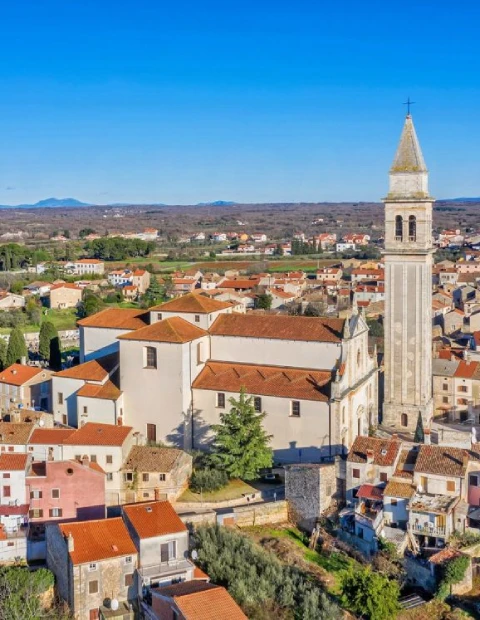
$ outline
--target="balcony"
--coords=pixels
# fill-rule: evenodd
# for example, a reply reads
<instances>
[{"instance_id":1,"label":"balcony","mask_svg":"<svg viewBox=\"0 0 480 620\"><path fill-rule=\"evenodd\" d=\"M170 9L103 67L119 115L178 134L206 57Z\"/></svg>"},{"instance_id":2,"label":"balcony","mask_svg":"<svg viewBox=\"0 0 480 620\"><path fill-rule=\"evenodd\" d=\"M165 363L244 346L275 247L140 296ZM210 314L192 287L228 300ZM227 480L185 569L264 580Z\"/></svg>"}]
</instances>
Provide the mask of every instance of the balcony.
<instances>
[{"instance_id":1,"label":"balcony","mask_svg":"<svg viewBox=\"0 0 480 620\"><path fill-rule=\"evenodd\" d=\"M408 529L413 533L419 535L438 537L442 537L446 538L447 534L445 526L435 526L433 523L427 522L423 523L408 523Z\"/></svg>"},{"instance_id":2,"label":"balcony","mask_svg":"<svg viewBox=\"0 0 480 620\"><path fill-rule=\"evenodd\" d=\"M193 564L190 560L183 558L173 559L166 562L144 567L138 568L138 573L143 582L149 583L153 580L175 574L185 572L194 568Z\"/></svg>"}]
</instances>

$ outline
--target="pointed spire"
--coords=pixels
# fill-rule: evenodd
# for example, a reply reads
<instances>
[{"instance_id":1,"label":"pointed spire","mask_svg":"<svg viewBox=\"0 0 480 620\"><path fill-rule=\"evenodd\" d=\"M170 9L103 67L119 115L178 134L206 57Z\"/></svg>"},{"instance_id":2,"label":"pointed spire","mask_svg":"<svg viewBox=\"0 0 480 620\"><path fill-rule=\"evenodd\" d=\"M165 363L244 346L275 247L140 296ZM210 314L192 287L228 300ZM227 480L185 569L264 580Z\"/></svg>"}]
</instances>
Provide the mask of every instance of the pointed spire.
<instances>
[{"instance_id":1,"label":"pointed spire","mask_svg":"<svg viewBox=\"0 0 480 620\"><path fill-rule=\"evenodd\" d=\"M409 113L406 117L398 148L395 157L394 161L390 170L391 173L400 172L427 172L427 170L421 149L418 140L411 115Z\"/></svg>"}]
</instances>

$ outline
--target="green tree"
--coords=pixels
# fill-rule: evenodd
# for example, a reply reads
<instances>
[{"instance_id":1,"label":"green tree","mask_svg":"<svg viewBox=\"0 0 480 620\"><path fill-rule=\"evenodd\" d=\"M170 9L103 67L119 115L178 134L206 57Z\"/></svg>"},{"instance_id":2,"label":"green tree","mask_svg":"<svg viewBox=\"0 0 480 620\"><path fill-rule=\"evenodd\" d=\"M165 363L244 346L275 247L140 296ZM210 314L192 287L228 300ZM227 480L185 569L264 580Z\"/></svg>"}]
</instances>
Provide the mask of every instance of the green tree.
<instances>
[{"instance_id":1,"label":"green tree","mask_svg":"<svg viewBox=\"0 0 480 620\"><path fill-rule=\"evenodd\" d=\"M303 314L308 317L317 317L321 316L321 314L319 310L316 306L311 303L309 303L306 307Z\"/></svg>"},{"instance_id":2,"label":"green tree","mask_svg":"<svg viewBox=\"0 0 480 620\"><path fill-rule=\"evenodd\" d=\"M165 295L165 289L158 281L157 277L155 275L151 275L150 284L145 293L142 300L144 307L150 307L156 305L164 301Z\"/></svg>"},{"instance_id":3,"label":"green tree","mask_svg":"<svg viewBox=\"0 0 480 620\"><path fill-rule=\"evenodd\" d=\"M418 443L423 443L425 439L423 423L423 421L421 413L419 411L416 429L414 437L414 441Z\"/></svg>"},{"instance_id":4,"label":"green tree","mask_svg":"<svg viewBox=\"0 0 480 620\"><path fill-rule=\"evenodd\" d=\"M85 317L90 316L96 313L101 309L102 303L99 297L89 289L85 289L83 300L79 307L79 313L81 317Z\"/></svg>"},{"instance_id":5,"label":"green tree","mask_svg":"<svg viewBox=\"0 0 480 620\"><path fill-rule=\"evenodd\" d=\"M80 230L78 235L80 239L84 239L86 237L91 234L95 234L95 230L93 228L87 227Z\"/></svg>"},{"instance_id":6,"label":"green tree","mask_svg":"<svg viewBox=\"0 0 480 620\"><path fill-rule=\"evenodd\" d=\"M220 413L221 424L213 425L212 429L215 434L211 459L213 464L226 471L230 478L240 478L244 480L253 480L257 478L261 469L271 467L273 460L273 454L269 444L272 436L267 434L262 426L267 413L256 413L252 395L248 397L242 387L239 400L232 398L229 401L232 406L229 412Z\"/></svg>"},{"instance_id":7,"label":"green tree","mask_svg":"<svg viewBox=\"0 0 480 620\"><path fill-rule=\"evenodd\" d=\"M58 337L58 333L54 325L51 321L44 321L41 326L39 336L39 354L44 360L48 360L50 357L50 350L51 342L53 338Z\"/></svg>"},{"instance_id":8,"label":"green tree","mask_svg":"<svg viewBox=\"0 0 480 620\"><path fill-rule=\"evenodd\" d=\"M445 564L443 568L443 575L437 590L436 595L437 598L444 599L451 593L451 586L460 582L464 579L466 572L472 559L465 555L461 555L452 559Z\"/></svg>"},{"instance_id":9,"label":"green tree","mask_svg":"<svg viewBox=\"0 0 480 620\"><path fill-rule=\"evenodd\" d=\"M384 336L384 329L383 325L380 321L373 319L368 319L367 322L369 328L369 332L370 336L375 337L383 338Z\"/></svg>"},{"instance_id":10,"label":"green tree","mask_svg":"<svg viewBox=\"0 0 480 620\"><path fill-rule=\"evenodd\" d=\"M2 566L0 570L0 620L36 620L49 617L53 620L59 620L67 616L59 609L45 609L42 595L52 588L54 584L54 577L50 570L42 568L32 572L27 567L13 566Z\"/></svg>"},{"instance_id":11,"label":"green tree","mask_svg":"<svg viewBox=\"0 0 480 620\"><path fill-rule=\"evenodd\" d=\"M30 297L26 304L25 311L28 317L29 322L35 325L39 325L41 321L42 312L41 307L34 297Z\"/></svg>"},{"instance_id":12,"label":"green tree","mask_svg":"<svg viewBox=\"0 0 480 620\"><path fill-rule=\"evenodd\" d=\"M4 370L6 367L7 348L7 344L5 340L4 339L0 337L0 371Z\"/></svg>"},{"instance_id":13,"label":"green tree","mask_svg":"<svg viewBox=\"0 0 480 620\"><path fill-rule=\"evenodd\" d=\"M6 358L6 363L5 361L7 367L15 363L20 362L23 357L27 357L28 353L26 344L24 336L22 330L18 327L14 327L11 332L8 344Z\"/></svg>"},{"instance_id":14,"label":"green tree","mask_svg":"<svg viewBox=\"0 0 480 620\"><path fill-rule=\"evenodd\" d=\"M399 584L394 580L389 579L378 573L372 571L371 566L366 568L356 569L351 568L343 574L341 581L342 600L344 605L353 612L371 620L387 620L395 618L400 608L398 601L400 591Z\"/></svg>"},{"instance_id":15,"label":"green tree","mask_svg":"<svg viewBox=\"0 0 480 620\"><path fill-rule=\"evenodd\" d=\"M262 294L257 295L256 302L256 307L260 309L265 309L267 310L271 308L272 302L272 297L270 294L266 293L262 293Z\"/></svg>"},{"instance_id":16,"label":"green tree","mask_svg":"<svg viewBox=\"0 0 480 620\"><path fill-rule=\"evenodd\" d=\"M60 339L57 332L57 335L51 339L50 343L49 364L50 368L55 371L60 371L62 368L62 359L61 350Z\"/></svg>"}]
</instances>

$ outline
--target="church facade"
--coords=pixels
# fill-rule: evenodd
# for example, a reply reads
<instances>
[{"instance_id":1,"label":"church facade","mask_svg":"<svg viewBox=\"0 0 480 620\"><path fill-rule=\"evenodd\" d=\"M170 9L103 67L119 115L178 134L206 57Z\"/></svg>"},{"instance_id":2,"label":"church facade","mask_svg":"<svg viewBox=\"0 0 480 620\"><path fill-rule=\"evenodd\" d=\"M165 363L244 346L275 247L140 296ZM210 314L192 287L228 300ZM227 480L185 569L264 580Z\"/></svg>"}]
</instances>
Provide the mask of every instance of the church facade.
<instances>
[{"instance_id":1,"label":"church facade","mask_svg":"<svg viewBox=\"0 0 480 620\"><path fill-rule=\"evenodd\" d=\"M434 199L430 196L428 188L428 173L416 134L411 115L407 114L400 141L390 173L390 186L385 202L385 355L384 359L385 379L385 399L383 409L383 425L401 430L415 430L420 414L425 427L430 426L433 410L432 383L432 269L433 260L432 227L432 211Z\"/></svg>"}]
</instances>

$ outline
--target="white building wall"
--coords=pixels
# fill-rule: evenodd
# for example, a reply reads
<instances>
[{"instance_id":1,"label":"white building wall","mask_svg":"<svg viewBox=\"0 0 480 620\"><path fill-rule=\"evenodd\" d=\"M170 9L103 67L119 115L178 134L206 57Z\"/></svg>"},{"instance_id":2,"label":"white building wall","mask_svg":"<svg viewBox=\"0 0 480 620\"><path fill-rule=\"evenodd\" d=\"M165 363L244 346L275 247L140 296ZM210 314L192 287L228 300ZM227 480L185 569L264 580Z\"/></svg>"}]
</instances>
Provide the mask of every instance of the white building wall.
<instances>
[{"instance_id":1,"label":"white building wall","mask_svg":"<svg viewBox=\"0 0 480 620\"><path fill-rule=\"evenodd\" d=\"M55 422L65 424L65 417L68 425L78 427L77 401L76 392L85 384L84 380L53 376L52 379L52 410ZM60 394L63 396L63 404L59 404Z\"/></svg>"},{"instance_id":2,"label":"white building wall","mask_svg":"<svg viewBox=\"0 0 480 620\"><path fill-rule=\"evenodd\" d=\"M80 363L101 357L119 350L119 345L118 336L128 333L132 330L127 330L107 328L103 328L80 326Z\"/></svg>"},{"instance_id":3,"label":"white building wall","mask_svg":"<svg viewBox=\"0 0 480 620\"><path fill-rule=\"evenodd\" d=\"M122 403L123 396L117 401L105 399L78 396L77 400L78 416L79 426L87 422L110 424L117 425L117 419L120 414L120 409L123 409Z\"/></svg>"},{"instance_id":4,"label":"white building wall","mask_svg":"<svg viewBox=\"0 0 480 620\"><path fill-rule=\"evenodd\" d=\"M211 356L212 360L240 363L249 363L315 369L333 369L343 350L340 343L311 342L273 339L263 339L247 337L236 337L211 335Z\"/></svg>"},{"instance_id":5,"label":"white building wall","mask_svg":"<svg viewBox=\"0 0 480 620\"><path fill-rule=\"evenodd\" d=\"M15 504L20 505L28 503L26 496L25 475L25 470L18 471L16 470L2 470L0 473L0 505L11 505ZM4 496L4 487L10 487L10 496ZM3 478L3 474L8 474L10 478Z\"/></svg>"},{"instance_id":6,"label":"white building wall","mask_svg":"<svg viewBox=\"0 0 480 620\"><path fill-rule=\"evenodd\" d=\"M334 430L329 427L334 422L330 419L329 404L325 402L300 400L300 417L291 417L291 403L292 399L269 396L262 396L262 410L267 413L264 423L264 427L267 433L273 435L272 440L270 444L275 453L275 460L288 463L317 461L322 457L329 456L330 434ZM217 400L217 392L208 390L194 389L194 448L207 448L212 437L210 425L220 423L220 413L227 412L232 408L228 400L232 397L238 399L239 393L225 392L225 408L221 409L216 406Z\"/></svg>"},{"instance_id":7,"label":"white building wall","mask_svg":"<svg viewBox=\"0 0 480 620\"><path fill-rule=\"evenodd\" d=\"M220 314L232 314L232 308L226 308L228 309L221 310L207 314L183 313L159 311L150 311L150 323L152 324L158 321L174 317L179 317L194 325L201 328L201 329L208 330ZM199 321L195 321L196 317L198 317ZM159 317L161 314L161 320Z\"/></svg>"}]
</instances>

